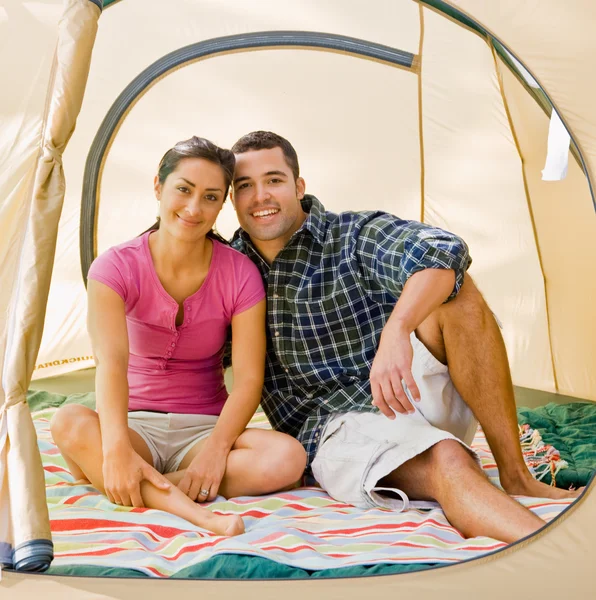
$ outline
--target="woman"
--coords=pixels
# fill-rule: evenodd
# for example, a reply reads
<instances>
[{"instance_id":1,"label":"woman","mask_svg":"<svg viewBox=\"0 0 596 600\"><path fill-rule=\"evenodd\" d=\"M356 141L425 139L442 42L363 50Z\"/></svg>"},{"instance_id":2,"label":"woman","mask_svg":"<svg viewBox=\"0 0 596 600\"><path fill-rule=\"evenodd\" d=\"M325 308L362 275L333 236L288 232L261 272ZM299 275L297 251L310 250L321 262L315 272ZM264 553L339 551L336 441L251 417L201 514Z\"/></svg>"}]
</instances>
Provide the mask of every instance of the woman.
<instances>
[{"instance_id":1,"label":"woman","mask_svg":"<svg viewBox=\"0 0 596 600\"><path fill-rule=\"evenodd\" d=\"M264 372L265 340L265 295L260 274L250 260L220 241L212 228L225 200L233 176L234 155L204 139L194 137L175 146L164 155L153 185L159 205L158 223L141 236L108 250L92 264L88 277L88 327L95 356L97 412L79 405L66 405L55 414L51 426L52 435L75 478L86 478L116 504L165 510L221 535L236 535L245 531L241 517L218 516L196 503L214 499L218 493L227 497L264 494L291 486L301 477L306 461L304 449L296 440L278 432L245 428L259 404ZM233 389L228 397L223 378L222 355L229 324L232 330Z\"/></svg>"}]
</instances>

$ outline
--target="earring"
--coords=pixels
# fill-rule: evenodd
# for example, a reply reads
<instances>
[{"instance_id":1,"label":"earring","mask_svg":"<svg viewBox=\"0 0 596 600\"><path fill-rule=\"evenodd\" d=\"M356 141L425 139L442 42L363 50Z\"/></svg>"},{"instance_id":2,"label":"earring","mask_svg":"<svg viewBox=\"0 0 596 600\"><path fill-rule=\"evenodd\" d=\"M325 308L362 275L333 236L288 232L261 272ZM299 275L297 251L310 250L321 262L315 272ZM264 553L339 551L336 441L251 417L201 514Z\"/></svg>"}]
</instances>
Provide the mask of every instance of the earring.
<instances>
[{"instance_id":1,"label":"earring","mask_svg":"<svg viewBox=\"0 0 596 600\"><path fill-rule=\"evenodd\" d=\"M157 212L156 219L160 220L160 202L161 201L157 200Z\"/></svg>"}]
</instances>

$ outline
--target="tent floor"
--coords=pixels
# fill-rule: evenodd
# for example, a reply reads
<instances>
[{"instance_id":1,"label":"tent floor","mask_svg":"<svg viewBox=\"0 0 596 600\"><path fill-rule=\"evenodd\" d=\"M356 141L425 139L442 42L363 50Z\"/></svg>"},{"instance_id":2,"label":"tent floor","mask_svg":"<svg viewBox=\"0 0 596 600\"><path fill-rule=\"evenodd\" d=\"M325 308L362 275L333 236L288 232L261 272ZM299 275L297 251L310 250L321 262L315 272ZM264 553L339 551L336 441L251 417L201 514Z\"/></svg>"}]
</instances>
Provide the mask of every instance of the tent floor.
<instances>
[{"instance_id":1,"label":"tent floor","mask_svg":"<svg viewBox=\"0 0 596 600\"><path fill-rule=\"evenodd\" d=\"M70 373L56 377L35 380L31 382L30 388L36 390L43 390L55 393L68 395L68 394L89 392L94 390L95 369L91 368ZM516 403L519 406L533 408L547 404L551 402L558 404L567 404L572 402L576 402L581 399L554 393L520 387L515 387ZM231 374L230 370L226 375L226 382L229 388Z\"/></svg>"}]
</instances>

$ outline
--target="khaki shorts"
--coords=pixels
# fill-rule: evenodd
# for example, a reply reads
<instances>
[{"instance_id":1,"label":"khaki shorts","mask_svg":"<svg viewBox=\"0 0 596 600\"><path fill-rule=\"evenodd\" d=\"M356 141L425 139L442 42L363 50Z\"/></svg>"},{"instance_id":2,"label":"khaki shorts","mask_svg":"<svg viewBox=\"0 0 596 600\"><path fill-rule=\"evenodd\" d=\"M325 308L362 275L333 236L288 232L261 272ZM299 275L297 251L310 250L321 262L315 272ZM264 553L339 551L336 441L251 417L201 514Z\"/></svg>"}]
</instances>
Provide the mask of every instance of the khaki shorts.
<instances>
[{"instance_id":1,"label":"khaki shorts","mask_svg":"<svg viewBox=\"0 0 596 600\"><path fill-rule=\"evenodd\" d=\"M153 467L161 473L168 473L177 471L185 455L200 441L208 437L212 432L217 422L218 417L209 415L164 413L145 411L133 411L128 414L128 427L138 433L149 448L153 461Z\"/></svg>"},{"instance_id":2,"label":"khaki shorts","mask_svg":"<svg viewBox=\"0 0 596 600\"><path fill-rule=\"evenodd\" d=\"M313 474L318 483L335 499L363 508L380 507L403 511L410 507L429 508L438 504L429 502L411 502L402 490L379 488L377 483L404 463L445 439L455 439L461 442L479 462L475 453L469 448L477 428L477 422L471 410L458 394L451 380L447 367L435 359L425 346L412 334L412 343L414 350L412 373L420 392L421 402L412 402L417 412L409 415L397 413L394 421L379 413L366 413L352 412L333 416L326 425L312 467ZM385 495L384 491L390 491L400 499Z\"/></svg>"}]
</instances>

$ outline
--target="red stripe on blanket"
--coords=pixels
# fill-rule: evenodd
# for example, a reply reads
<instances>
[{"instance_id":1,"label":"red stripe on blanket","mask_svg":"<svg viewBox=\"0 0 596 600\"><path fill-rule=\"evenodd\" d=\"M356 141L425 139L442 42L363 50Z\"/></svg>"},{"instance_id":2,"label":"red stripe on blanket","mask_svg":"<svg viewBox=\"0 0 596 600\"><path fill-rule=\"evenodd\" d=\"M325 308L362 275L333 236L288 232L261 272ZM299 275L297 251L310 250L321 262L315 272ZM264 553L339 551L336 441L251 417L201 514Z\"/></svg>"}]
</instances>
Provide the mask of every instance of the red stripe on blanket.
<instances>
[{"instance_id":1,"label":"red stripe on blanket","mask_svg":"<svg viewBox=\"0 0 596 600\"><path fill-rule=\"evenodd\" d=\"M125 522L97 519L69 519L65 520L51 520L52 531L59 531L63 532L75 530L84 530L88 532L92 530L104 529L108 528L113 529L130 530L132 525L135 529L148 530L163 538L171 538L188 532L188 530L154 524L140 524L134 525L129 522ZM206 535L202 532L195 532L200 535Z\"/></svg>"}]
</instances>

